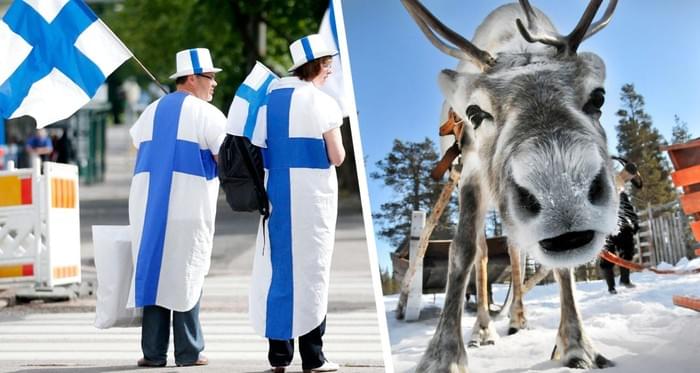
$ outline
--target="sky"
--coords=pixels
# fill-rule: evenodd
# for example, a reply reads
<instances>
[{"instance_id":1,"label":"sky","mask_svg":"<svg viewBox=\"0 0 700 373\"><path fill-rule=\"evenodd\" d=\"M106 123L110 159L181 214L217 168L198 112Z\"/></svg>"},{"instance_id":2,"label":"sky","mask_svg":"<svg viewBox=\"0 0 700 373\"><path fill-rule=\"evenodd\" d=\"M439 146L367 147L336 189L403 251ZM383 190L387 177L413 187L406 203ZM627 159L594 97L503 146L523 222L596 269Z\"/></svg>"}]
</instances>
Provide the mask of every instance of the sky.
<instances>
[{"instance_id":1,"label":"sky","mask_svg":"<svg viewBox=\"0 0 700 373\"><path fill-rule=\"evenodd\" d=\"M440 52L422 34L399 1L343 0L343 10L359 124L367 174L377 170L376 163L389 153L394 139L405 141L421 141L426 137L438 141L438 120L443 99L437 85L437 74L442 68L456 68L457 60ZM632 83L645 100L645 111L651 115L654 125L666 140L670 140L675 114L687 123L691 133L697 137L700 133L700 32L696 22L700 14L700 2L693 0L676 0L669 2L654 0L619 1L611 23L596 35L582 43L579 51L595 52L606 62L606 99L601 120L607 134L610 154L616 154L616 111L621 108L620 95L622 84ZM496 0L424 0L424 5L444 23L470 40L476 28L489 12L508 1ZM532 0L531 4L546 13L562 35L572 30L586 7L588 1ZM376 212L381 204L395 198L391 190L367 176L371 211ZM389 253L395 249L377 235L379 265L384 268L390 265ZM605 0L599 12L599 18L608 4Z\"/></svg>"},{"instance_id":2,"label":"sky","mask_svg":"<svg viewBox=\"0 0 700 373\"><path fill-rule=\"evenodd\" d=\"M697 317L698 312L673 305L672 295L688 295L697 297L700 278L697 274L685 275L659 275L646 272L631 274L631 282L637 285L633 290L619 286L617 295L609 295L604 280L576 283L576 294L585 332L598 352L617 365L600 371L606 373L667 372L697 372L697 357L700 353L697 337L700 327ZM564 368L559 361L549 360L554 345L560 318L559 285L553 284L537 286L525 295L525 314L529 327L513 335L507 335L509 320L505 315L493 319L493 324L500 337L493 346L484 346L467 350L470 373L499 372L578 373L584 370ZM398 295L384 296L395 373L413 372L434 332L437 322L437 315L444 302L444 293L435 296L424 294L421 320L409 323L396 320L394 312ZM462 319L463 336L468 342L476 318L475 314L466 312ZM508 285L493 284L495 304L501 305L508 290ZM696 259L685 265L696 269L700 264L700 259Z\"/></svg>"}]
</instances>

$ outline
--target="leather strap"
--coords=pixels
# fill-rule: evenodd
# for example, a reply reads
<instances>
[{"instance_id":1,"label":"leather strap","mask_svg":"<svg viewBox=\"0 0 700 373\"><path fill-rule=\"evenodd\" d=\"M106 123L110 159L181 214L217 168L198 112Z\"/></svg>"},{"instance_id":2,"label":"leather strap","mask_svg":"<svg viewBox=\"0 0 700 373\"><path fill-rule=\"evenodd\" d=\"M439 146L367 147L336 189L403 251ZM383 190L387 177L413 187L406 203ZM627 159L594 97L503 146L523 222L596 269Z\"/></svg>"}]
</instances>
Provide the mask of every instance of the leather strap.
<instances>
[{"instance_id":1,"label":"leather strap","mask_svg":"<svg viewBox=\"0 0 700 373\"><path fill-rule=\"evenodd\" d=\"M455 135L455 142L445 153L441 159L436 165L431 172L431 178L437 181L441 180L444 174L461 152L461 144L460 142L464 124L463 120L456 115L450 107L447 120L440 126L439 132L440 136Z\"/></svg>"},{"instance_id":2,"label":"leather strap","mask_svg":"<svg viewBox=\"0 0 700 373\"><path fill-rule=\"evenodd\" d=\"M457 158L461 152L457 143L455 142L446 152L441 159L436 165L431 172L431 178L437 181L441 180L446 171L450 167L456 157Z\"/></svg>"},{"instance_id":3,"label":"leather strap","mask_svg":"<svg viewBox=\"0 0 700 373\"><path fill-rule=\"evenodd\" d=\"M448 118L440 127L439 132L440 136L446 136L451 134L455 135L456 139L459 139L463 128L463 120L456 115L450 107L448 114Z\"/></svg>"}]
</instances>

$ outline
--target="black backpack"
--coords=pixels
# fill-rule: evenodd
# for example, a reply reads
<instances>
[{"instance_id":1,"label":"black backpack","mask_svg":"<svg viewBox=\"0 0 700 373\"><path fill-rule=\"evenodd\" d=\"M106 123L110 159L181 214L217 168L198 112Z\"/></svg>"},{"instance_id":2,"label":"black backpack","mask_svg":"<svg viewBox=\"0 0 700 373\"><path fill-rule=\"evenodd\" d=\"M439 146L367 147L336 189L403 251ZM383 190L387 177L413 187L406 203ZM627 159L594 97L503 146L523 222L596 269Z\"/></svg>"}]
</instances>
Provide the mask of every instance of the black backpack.
<instances>
[{"instance_id":1,"label":"black backpack","mask_svg":"<svg viewBox=\"0 0 700 373\"><path fill-rule=\"evenodd\" d=\"M219 153L218 175L228 203L233 210L244 212L257 211L266 218L269 216L268 198L264 186L264 173L261 149L250 142L246 137L227 134L221 146Z\"/></svg>"}]
</instances>

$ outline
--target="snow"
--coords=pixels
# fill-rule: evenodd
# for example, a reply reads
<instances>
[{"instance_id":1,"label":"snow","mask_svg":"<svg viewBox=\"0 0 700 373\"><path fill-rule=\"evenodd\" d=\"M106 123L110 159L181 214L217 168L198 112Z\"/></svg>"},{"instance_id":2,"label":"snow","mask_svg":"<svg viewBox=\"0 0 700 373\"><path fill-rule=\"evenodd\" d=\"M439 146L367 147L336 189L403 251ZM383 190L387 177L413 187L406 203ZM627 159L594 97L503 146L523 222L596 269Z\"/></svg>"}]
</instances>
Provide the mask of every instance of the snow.
<instances>
[{"instance_id":1,"label":"snow","mask_svg":"<svg viewBox=\"0 0 700 373\"><path fill-rule=\"evenodd\" d=\"M682 275L658 275L648 272L631 274L631 280L637 288L617 287L618 295L609 295L604 281L578 282L576 286L576 297L586 333L599 352L616 363L615 367L605 369L604 373L641 372L681 373L700 372L700 312L672 305L672 295L700 296L700 274ZM559 286L555 283L536 287L524 296L525 314L528 320L528 328L511 336L507 336L508 320L505 312L493 321L500 338L495 345L468 349L469 373L499 372L504 373L529 372L581 372L561 366L559 361L549 360L554 344L559 321ZM384 296L395 372L410 372L414 370L434 331L445 294L423 295L423 307L420 321L409 323L397 320L394 313L398 295ZM464 340L468 341L476 315L465 311L462 322ZM494 284L493 290L495 302L501 304L508 290L507 286ZM675 268L697 268L700 260L695 259L689 262L678 263Z\"/></svg>"},{"instance_id":2,"label":"snow","mask_svg":"<svg viewBox=\"0 0 700 373\"><path fill-rule=\"evenodd\" d=\"M691 271L700 268L700 257L689 260L684 257L678 262L675 266L664 262L660 263L657 267L657 269L664 270L673 270L678 272Z\"/></svg>"}]
</instances>

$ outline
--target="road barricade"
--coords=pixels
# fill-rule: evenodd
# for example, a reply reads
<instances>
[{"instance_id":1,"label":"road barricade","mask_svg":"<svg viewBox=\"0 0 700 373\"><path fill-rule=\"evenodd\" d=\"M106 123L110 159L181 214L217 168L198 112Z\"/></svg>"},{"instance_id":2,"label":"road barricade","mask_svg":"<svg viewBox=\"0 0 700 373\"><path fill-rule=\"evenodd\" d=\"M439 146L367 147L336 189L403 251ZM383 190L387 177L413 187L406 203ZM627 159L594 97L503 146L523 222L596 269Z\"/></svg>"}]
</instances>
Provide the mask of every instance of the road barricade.
<instances>
[{"instance_id":1,"label":"road barricade","mask_svg":"<svg viewBox=\"0 0 700 373\"><path fill-rule=\"evenodd\" d=\"M50 289L57 285L80 283L81 279L79 207L78 194L78 166L46 162L43 165L43 174L39 174L39 168L0 171L0 283L33 281L37 290Z\"/></svg>"}]
</instances>

